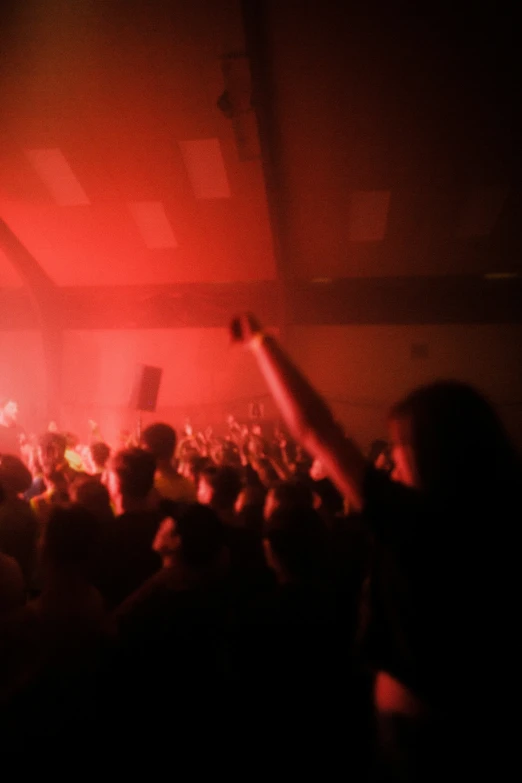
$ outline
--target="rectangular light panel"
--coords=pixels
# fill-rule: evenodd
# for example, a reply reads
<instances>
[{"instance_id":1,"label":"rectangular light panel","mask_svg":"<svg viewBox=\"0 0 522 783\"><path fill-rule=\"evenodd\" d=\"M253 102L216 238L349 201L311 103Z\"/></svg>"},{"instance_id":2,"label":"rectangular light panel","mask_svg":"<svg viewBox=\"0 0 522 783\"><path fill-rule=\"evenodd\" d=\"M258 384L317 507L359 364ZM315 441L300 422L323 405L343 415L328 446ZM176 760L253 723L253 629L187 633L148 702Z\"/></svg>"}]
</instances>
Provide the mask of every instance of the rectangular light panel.
<instances>
[{"instance_id":1,"label":"rectangular light panel","mask_svg":"<svg viewBox=\"0 0 522 783\"><path fill-rule=\"evenodd\" d=\"M166 214L162 202L129 202L128 207L138 227L146 246L150 249L178 248L178 244Z\"/></svg>"},{"instance_id":2,"label":"rectangular light panel","mask_svg":"<svg viewBox=\"0 0 522 783\"><path fill-rule=\"evenodd\" d=\"M193 192L197 199L221 199L230 198L231 194L230 188L221 151L219 139L208 139L179 142L181 153Z\"/></svg>"},{"instance_id":3,"label":"rectangular light panel","mask_svg":"<svg viewBox=\"0 0 522 783\"><path fill-rule=\"evenodd\" d=\"M90 205L89 199L60 149L56 148L50 149L38 149L26 150L25 154L35 170L42 180L58 205L65 206Z\"/></svg>"}]
</instances>

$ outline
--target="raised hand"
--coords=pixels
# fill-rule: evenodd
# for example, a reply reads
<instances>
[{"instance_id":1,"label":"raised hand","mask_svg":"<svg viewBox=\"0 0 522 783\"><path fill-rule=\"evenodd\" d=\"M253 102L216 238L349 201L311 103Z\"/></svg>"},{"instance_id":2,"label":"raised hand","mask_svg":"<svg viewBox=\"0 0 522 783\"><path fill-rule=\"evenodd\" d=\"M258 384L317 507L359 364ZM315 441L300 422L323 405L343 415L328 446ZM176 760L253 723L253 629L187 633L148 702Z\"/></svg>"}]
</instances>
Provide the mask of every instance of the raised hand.
<instances>
[{"instance_id":1,"label":"raised hand","mask_svg":"<svg viewBox=\"0 0 522 783\"><path fill-rule=\"evenodd\" d=\"M329 475L344 495L350 498L355 508L361 508L364 476L366 471L366 463L363 455L354 443L346 439L343 429L336 420L327 403L286 353L275 337L264 333L258 320L250 313L235 316L230 327L232 340L249 348L254 356L278 407L289 433L314 457L321 459Z\"/></svg>"},{"instance_id":2,"label":"raised hand","mask_svg":"<svg viewBox=\"0 0 522 783\"><path fill-rule=\"evenodd\" d=\"M233 319L230 326L230 331L233 342L246 344L247 345L258 335L262 334L262 328L260 323L254 315L250 313L246 313L240 315Z\"/></svg>"}]
</instances>

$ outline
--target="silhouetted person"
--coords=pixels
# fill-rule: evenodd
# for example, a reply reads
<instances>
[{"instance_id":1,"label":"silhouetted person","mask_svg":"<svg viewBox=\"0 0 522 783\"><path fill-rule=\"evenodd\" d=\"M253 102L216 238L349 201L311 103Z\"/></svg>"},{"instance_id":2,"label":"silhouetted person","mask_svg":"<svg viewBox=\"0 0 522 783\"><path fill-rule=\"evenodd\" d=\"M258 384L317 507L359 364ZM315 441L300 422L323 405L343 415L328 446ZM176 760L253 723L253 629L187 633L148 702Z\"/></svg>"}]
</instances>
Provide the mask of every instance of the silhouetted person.
<instances>
[{"instance_id":1,"label":"silhouetted person","mask_svg":"<svg viewBox=\"0 0 522 783\"><path fill-rule=\"evenodd\" d=\"M110 606L114 607L135 590L158 569L160 562L152 547L161 519L161 514L152 500L156 463L152 454L140 448L132 448L116 453L109 464L108 473L108 486L112 501L117 515L112 526L112 535L108 543L105 558L103 585L103 592Z\"/></svg>"},{"instance_id":2,"label":"silhouetted person","mask_svg":"<svg viewBox=\"0 0 522 783\"><path fill-rule=\"evenodd\" d=\"M187 478L179 474L173 464L176 446L176 432L171 426L163 423L156 423L147 427L143 432L141 438L141 445L154 456L156 463L156 472L154 482L155 488L160 497L179 503L190 503L196 501L196 489L194 484Z\"/></svg>"},{"instance_id":3,"label":"silhouetted person","mask_svg":"<svg viewBox=\"0 0 522 783\"><path fill-rule=\"evenodd\" d=\"M205 468L201 473L198 488L198 501L211 507L220 517L225 524L235 525L235 504L242 487L241 477L237 468L227 466L213 467Z\"/></svg>"},{"instance_id":4,"label":"silhouetted person","mask_svg":"<svg viewBox=\"0 0 522 783\"><path fill-rule=\"evenodd\" d=\"M510 717L505 708L506 696L518 697L515 625L519 580L512 536L520 518L521 475L518 457L491 405L468 385L451 381L434 383L414 391L393 409L390 424L394 482L384 472L368 466L356 444L348 440L326 404L272 336L265 334L253 315L243 315L233 323L232 335L251 347L289 429L313 457L321 460L328 474L356 511L362 511L374 538L373 568L369 585L363 654L375 673L375 700L386 779L415 780L439 779L451 765L458 775L474 761L481 767L486 760L502 763L511 750Z\"/></svg>"},{"instance_id":5,"label":"silhouetted person","mask_svg":"<svg viewBox=\"0 0 522 783\"><path fill-rule=\"evenodd\" d=\"M20 438L23 431L19 426L17 422L18 416L18 404L13 399L2 399L0 402L0 454L10 454L20 456L20 449L21 445Z\"/></svg>"},{"instance_id":6,"label":"silhouetted person","mask_svg":"<svg viewBox=\"0 0 522 783\"><path fill-rule=\"evenodd\" d=\"M122 694L118 701L125 705L124 721L131 733L136 733L140 742L150 738L154 745L160 737L168 737L174 725L179 738L192 734L195 719L199 738L209 729L214 736L219 727L216 720L224 699L230 700L229 683L233 659L230 653L228 585L228 553L224 528L218 516L208 507L196 504L188 507L177 519L167 518L162 521L153 544L162 561L162 567L119 607L115 615L119 631L119 657L114 661L116 681L121 683ZM159 715L167 703L172 713L166 725L152 717Z\"/></svg>"},{"instance_id":7,"label":"silhouetted person","mask_svg":"<svg viewBox=\"0 0 522 783\"><path fill-rule=\"evenodd\" d=\"M3 497L0 501L0 551L16 560L22 571L27 587L31 586L36 564L36 551L38 536L38 525L36 517L30 505L22 498L23 494L31 485L32 479L29 471L19 457L3 454L0 458L0 486Z\"/></svg>"},{"instance_id":8,"label":"silhouetted person","mask_svg":"<svg viewBox=\"0 0 522 783\"><path fill-rule=\"evenodd\" d=\"M94 470L94 476L103 476L106 470L108 461L111 454L111 449L104 441L96 441L90 445L89 450Z\"/></svg>"},{"instance_id":9,"label":"silhouetted person","mask_svg":"<svg viewBox=\"0 0 522 783\"><path fill-rule=\"evenodd\" d=\"M91 564L97 552L99 527L97 521L83 507L71 506L67 508L56 507L52 509L46 526L42 548L42 591L40 596L0 623L0 703L4 709L0 714L3 738L9 737L10 744L34 747L34 742L50 736L64 740L70 731L73 736L94 706L91 697L100 652L106 644L109 627L102 597L89 581Z\"/></svg>"}]
</instances>

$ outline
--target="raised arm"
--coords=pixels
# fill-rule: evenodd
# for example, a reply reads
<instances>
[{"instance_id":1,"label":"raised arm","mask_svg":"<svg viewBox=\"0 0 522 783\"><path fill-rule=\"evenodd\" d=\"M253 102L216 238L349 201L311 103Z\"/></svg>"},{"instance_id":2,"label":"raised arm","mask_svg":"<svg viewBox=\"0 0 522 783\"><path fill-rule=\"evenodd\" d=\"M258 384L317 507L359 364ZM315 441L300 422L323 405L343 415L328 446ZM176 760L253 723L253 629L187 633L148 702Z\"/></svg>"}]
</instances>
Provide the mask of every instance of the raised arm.
<instances>
[{"instance_id":1,"label":"raised arm","mask_svg":"<svg viewBox=\"0 0 522 783\"><path fill-rule=\"evenodd\" d=\"M247 346L254 356L284 420L291 433L312 456L320 459L330 477L355 509L359 510L362 506L362 489L366 467L365 460L359 449L345 437L344 433L327 404L285 353L274 337L266 334L254 316L247 314L233 320L231 327L232 339Z\"/></svg>"}]
</instances>

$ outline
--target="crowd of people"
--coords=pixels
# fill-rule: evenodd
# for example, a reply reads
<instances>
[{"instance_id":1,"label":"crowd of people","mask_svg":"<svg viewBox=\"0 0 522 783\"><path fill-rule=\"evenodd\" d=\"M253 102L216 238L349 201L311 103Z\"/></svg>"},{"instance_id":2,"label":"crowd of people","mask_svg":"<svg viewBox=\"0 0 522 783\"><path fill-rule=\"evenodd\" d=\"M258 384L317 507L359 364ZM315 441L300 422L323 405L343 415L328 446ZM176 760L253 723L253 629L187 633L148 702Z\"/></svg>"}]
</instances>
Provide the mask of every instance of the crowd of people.
<instances>
[{"instance_id":1,"label":"crowd of people","mask_svg":"<svg viewBox=\"0 0 522 783\"><path fill-rule=\"evenodd\" d=\"M377 441L367 456L345 435L326 405L278 344L250 315L233 322L232 337L251 350L280 409L283 425L268 431L262 421L239 422L230 416L223 437L185 427L179 437L169 423L154 422L123 448L111 449L94 424L89 445L53 425L34 443L0 453L0 741L11 749L58 741L91 752L125 737L127 759L135 748L178 748L177 752L210 753L210 743L228 758L260 754L305 768L317 761L320 774L350 773L354 780L437 780L450 763L485 761L488 749L509 748L508 700L515 695L517 570L512 539L520 514L520 459L490 405L474 389L456 382L439 382L412 392L390 412L390 441Z\"/></svg>"}]
</instances>

